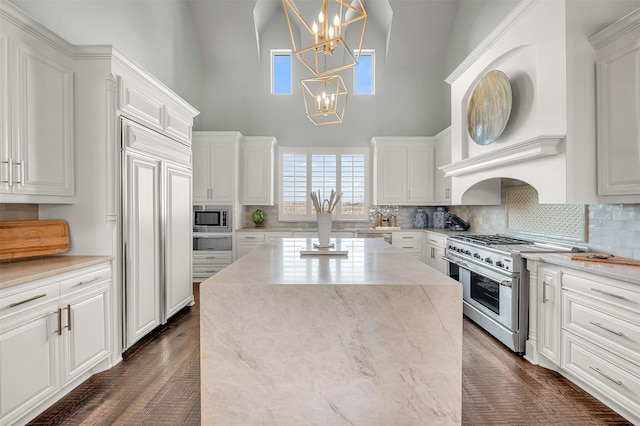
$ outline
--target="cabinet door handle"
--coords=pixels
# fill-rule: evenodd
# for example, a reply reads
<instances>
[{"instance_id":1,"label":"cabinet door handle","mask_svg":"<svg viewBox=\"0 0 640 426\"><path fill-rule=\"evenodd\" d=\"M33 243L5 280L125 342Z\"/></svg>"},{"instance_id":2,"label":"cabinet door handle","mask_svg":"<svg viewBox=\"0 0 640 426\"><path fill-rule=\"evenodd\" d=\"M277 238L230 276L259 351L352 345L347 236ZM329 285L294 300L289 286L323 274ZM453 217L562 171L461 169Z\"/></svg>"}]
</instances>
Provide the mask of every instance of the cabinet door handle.
<instances>
[{"instance_id":1,"label":"cabinet door handle","mask_svg":"<svg viewBox=\"0 0 640 426\"><path fill-rule=\"evenodd\" d=\"M20 186L24 186L25 182L25 164L24 160L23 160L18 163L17 163L20 167Z\"/></svg>"},{"instance_id":2,"label":"cabinet door handle","mask_svg":"<svg viewBox=\"0 0 640 426\"><path fill-rule=\"evenodd\" d=\"M618 336L622 336L625 335L621 332L618 332L610 329L605 326L602 325L602 324L589 321L591 322L589 323L604 330Z\"/></svg>"},{"instance_id":3,"label":"cabinet door handle","mask_svg":"<svg viewBox=\"0 0 640 426\"><path fill-rule=\"evenodd\" d=\"M75 287L88 284L92 282L94 282L100 279L100 277L98 276L96 277L94 277L94 278L87 281L82 281L74 285L73 287Z\"/></svg>"},{"instance_id":4,"label":"cabinet door handle","mask_svg":"<svg viewBox=\"0 0 640 426\"><path fill-rule=\"evenodd\" d=\"M591 288L592 291L605 295L620 299L626 300L626 297L619 295L614 294L609 292L607 292L598 288Z\"/></svg>"},{"instance_id":5,"label":"cabinet door handle","mask_svg":"<svg viewBox=\"0 0 640 426\"><path fill-rule=\"evenodd\" d=\"M7 183L9 187L10 186L12 185L12 163L11 159L6 160L8 161L4 161L0 162L0 164L7 164L7 180L1 180L0 178L0 183Z\"/></svg>"},{"instance_id":6,"label":"cabinet door handle","mask_svg":"<svg viewBox=\"0 0 640 426\"><path fill-rule=\"evenodd\" d=\"M607 375L598 368L596 367L589 366L589 368L595 371L607 379L619 386L622 386L622 382L618 380L612 378Z\"/></svg>"},{"instance_id":7,"label":"cabinet door handle","mask_svg":"<svg viewBox=\"0 0 640 426\"><path fill-rule=\"evenodd\" d=\"M71 307L69 303L66 308L67 312L67 326L63 327L66 328L70 331L71 331Z\"/></svg>"},{"instance_id":8,"label":"cabinet door handle","mask_svg":"<svg viewBox=\"0 0 640 426\"><path fill-rule=\"evenodd\" d=\"M62 309L60 308L58 308L57 313L58 326L57 331L58 336L61 336L62 334L63 327L62 326Z\"/></svg>"},{"instance_id":9,"label":"cabinet door handle","mask_svg":"<svg viewBox=\"0 0 640 426\"><path fill-rule=\"evenodd\" d=\"M542 297L542 302L545 303L549 300L546 297L546 286L548 285L546 281L543 281L542 292L543 292Z\"/></svg>"},{"instance_id":10,"label":"cabinet door handle","mask_svg":"<svg viewBox=\"0 0 640 426\"><path fill-rule=\"evenodd\" d=\"M19 302L13 303L10 304L9 307L12 308L29 302L46 296L46 294L39 294L41 295L37 295L25 300Z\"/></svg>"}]
</instances>

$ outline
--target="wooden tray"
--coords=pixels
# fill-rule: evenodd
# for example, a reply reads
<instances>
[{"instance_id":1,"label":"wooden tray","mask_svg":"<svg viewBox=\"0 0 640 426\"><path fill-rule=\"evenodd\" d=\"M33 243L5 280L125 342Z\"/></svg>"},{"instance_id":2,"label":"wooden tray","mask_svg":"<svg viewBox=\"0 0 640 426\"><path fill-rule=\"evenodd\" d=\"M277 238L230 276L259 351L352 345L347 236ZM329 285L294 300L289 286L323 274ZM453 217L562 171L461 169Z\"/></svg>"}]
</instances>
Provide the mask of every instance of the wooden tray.
<instances>
[{"instance_id":1,"label":"wooden tray","mask_svg":"<svg viewBox=\"0 0 640 426\"><path fill-rule=\"evenodd\" d=\"M39 220L35 221L10 221L0 222L0 260L11 259L17 259L45 255L63 253L69 250L69 234L67 221L62 220Z\"/></svg>"},{"instance_id":2,"label":"wooden tray","mask_svg":"<svg viewBox=\"0 0 640 426\"><path fill-rule=\"evenodd\" d=\"M595 253L588 253L577 253L572 255L571 259L574 260L603 263L633 266L640 266L640 260L618 257L611 254Z\"/></svg>"}]
</instances>

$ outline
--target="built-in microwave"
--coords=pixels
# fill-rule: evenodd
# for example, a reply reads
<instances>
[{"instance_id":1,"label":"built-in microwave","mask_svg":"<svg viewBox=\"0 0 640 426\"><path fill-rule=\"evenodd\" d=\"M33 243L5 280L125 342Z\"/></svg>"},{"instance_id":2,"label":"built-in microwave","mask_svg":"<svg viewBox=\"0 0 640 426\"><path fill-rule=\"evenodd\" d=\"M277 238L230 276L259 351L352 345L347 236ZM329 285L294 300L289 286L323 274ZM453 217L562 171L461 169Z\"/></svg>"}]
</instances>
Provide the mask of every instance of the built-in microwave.
<instances>
[{"instance_id":1,"label":"built-in microwave","mask_svg":"<svg viewBox=\"0 0 640 426\"><path fill-rule=\"evenodd\" d=\"M207 205L193 205L193 232L232 232L232 221L231 206Z\"/></svg>"}]
</instances>

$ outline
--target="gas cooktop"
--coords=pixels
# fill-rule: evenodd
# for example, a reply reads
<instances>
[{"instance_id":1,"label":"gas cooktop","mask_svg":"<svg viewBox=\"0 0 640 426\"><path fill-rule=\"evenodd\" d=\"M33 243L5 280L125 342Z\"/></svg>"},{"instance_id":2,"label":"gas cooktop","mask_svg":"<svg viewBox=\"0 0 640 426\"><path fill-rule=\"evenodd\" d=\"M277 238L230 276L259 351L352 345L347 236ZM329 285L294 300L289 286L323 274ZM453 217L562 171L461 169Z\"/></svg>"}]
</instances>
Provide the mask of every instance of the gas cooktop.
<instances>
[{"instance_id":1,"label":"gas cooktop","mask_svg":"<svg viewBox=\"0 0 640 426\"><path fill-rule=\"evenodd\" d=\"M503 235L496 234L498 235L458 235L451 237L457 240L470 242L475 243L481 245L503 245L520 244L518 245L527 244L532 244L532 241L525 240Z\"/></svg>"}]
</instances>

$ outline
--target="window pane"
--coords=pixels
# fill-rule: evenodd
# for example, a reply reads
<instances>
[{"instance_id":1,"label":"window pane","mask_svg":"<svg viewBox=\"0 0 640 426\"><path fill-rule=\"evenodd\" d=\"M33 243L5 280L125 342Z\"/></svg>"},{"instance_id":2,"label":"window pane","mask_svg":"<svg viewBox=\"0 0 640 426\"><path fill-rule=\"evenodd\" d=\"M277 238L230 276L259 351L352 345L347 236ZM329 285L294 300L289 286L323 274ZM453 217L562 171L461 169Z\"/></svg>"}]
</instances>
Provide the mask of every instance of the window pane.
<instances>
[{"instance_id":1,"label":"window pane","mask_svg":"<svg viewBox=\"0 0 640 426\"><path fill-rule=\"evenodd\" d=\"M359 62L354 68L354 94L373 94L373 53L366 53L362 52L359 57Z\"/></svg>"},{"instance_id":2,"label":"window pane","mask_svg":"<svg viewBox=\"0 0 640 426\"><path fill-rule=\"evenodd\" d=\"M342 216L352 216L357 215L362 216L365 212L365 156L362 154L343 154L341 157L341 190L343 193L341 200L341 206L340 210Z\"/></svg>"},{"instance_id":3,"label":"window pane","mask_svg":"<svg viewBox=\"0 0 640 426\"><path fill-rule=\"evenodd\" d=\"M291 54L272 54L272 65L273 63L272 76L273 79L272 84L274 94L291 94L292 90L291 81L292 81L291 70Z\"/></svg>"},{"instance_id":4,"label":"window pane","mask_svg":"<svg viewBox=\"0 0 640 426\"><path fill-rule=\"evenodd\" d=\"M298 215L303 215L307 214L307 167L305 154L283 154L283 176L282 187L283 211L285 214Z\"/></svg>"},{"instance_id":5,"label":"window pane","mask_svg":"<svg viewBox=\"0 0 640 426\"><path fill-rule=\"evenodd\" d=\"M336 155L332 154L313 154L311 158L312 165L311 186L314 192L320 191L320 202L330 198L331 190L337 190L336 185L336 176L337 163Z\"/></svg>"}]
</instances>

